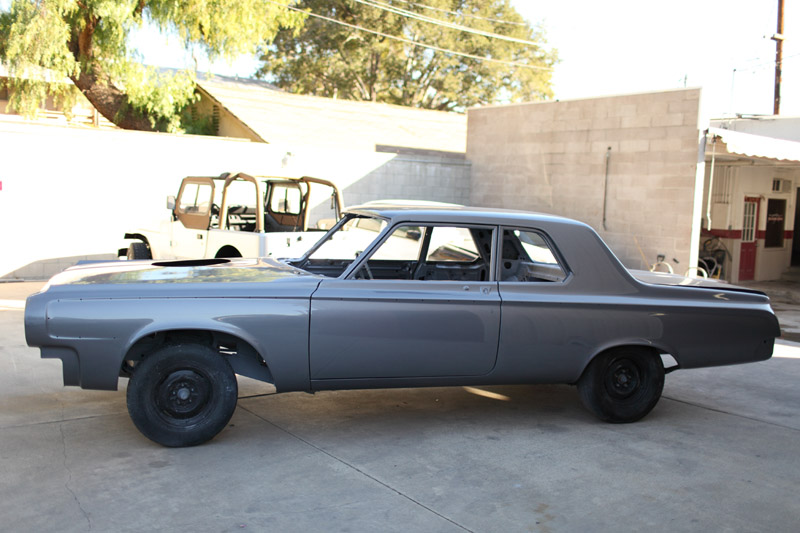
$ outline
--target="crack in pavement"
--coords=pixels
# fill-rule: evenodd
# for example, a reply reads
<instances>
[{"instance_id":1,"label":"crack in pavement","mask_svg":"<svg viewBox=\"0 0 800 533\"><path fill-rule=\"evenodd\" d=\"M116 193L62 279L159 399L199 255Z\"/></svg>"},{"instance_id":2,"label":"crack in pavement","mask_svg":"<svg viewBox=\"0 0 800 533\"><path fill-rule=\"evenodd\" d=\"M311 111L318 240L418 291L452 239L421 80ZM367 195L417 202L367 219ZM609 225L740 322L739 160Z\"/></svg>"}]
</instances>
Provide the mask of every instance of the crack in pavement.
<instances>
[{"instance_id":1,"label":"crack in pavement","mask_svg":"<svg viewBox=\"0 0 800 533\"><path fill-rule=\"evenodd\" d=\"M375 482L405 499L439 517L462 530L470 533L474 533L473 531L431 508L417 500L384 482L354 465L299 436L273 422L249 409L239 403L239 408L243 409L257 418L269 424L279 430L313 448L318 451Z\"/></svg>"},{"instance_id":2,"label":"crack in pavement","mask_svg":"<svg viewBox=\"0 0 800 533\"><path fill-rule=\"evenodd\" d=\"M730 412L725 410L712 407L684 400L673 398L666 396L662 396L663 399L672 401L722 414L757 422L794 431L800 431L800 428L785 425L778 423L749 416Z\"/></svg>"},{"instance_id":3,"label":"crack in pavement","mask_svg":"<svg viewBox=\"0 0 800 533\"><path fill-rule=\"evenodd\" d=\"M92 531L92 523L89 515L82 505L75 492L71 489L69 485L72 479L72 473L67 463L66 441L63 429L63 422L59 426L61 436L63 456L63 465L68 474L68 478L64 485L67 491L71 494L73 498L87 522L88 530Z\"/></svg>"},{"instance_id":4,"label":"crack in pavement","mask_svg":"<svg viewBox=\"0 0 800 533\"><path fill-rule=\"evenodd\" d=\"M70 418L64 418L57 420L53 420L9 425L5 426L0 425L0 431L8 429L31 427L42 425L56 424L60 424L67 422L85 420L113 416L118 416L124 413L120 412L118 413L114 413L91 415L82 416Z\"/></svg>"}]
</instances>

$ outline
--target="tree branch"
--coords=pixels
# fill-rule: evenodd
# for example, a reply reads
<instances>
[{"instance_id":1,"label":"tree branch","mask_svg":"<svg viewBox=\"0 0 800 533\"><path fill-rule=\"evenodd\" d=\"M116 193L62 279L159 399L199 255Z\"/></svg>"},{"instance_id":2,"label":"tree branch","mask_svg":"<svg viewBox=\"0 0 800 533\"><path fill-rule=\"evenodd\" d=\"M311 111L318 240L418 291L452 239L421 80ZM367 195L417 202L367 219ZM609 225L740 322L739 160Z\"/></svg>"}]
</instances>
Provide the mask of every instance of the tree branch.
<instances>
[{"instance_id":1,"label":"tree branch","mask_svg":"<svg viewBox=\"0 0 800 533\"><path fill-rule=\"evenodd\" d=\"M93 44L92 42L94 33L100 20L97 16L87 13L85 26L78 36L78 50L81 57L77 58L78 59L84 58L88 60L92 58L93 48Z\"/></svg>"},{"instance_id":2,"label":"tree branch","mask_svg":"<svg viewBox=\"0 0 800 533\"><path fill-rule=\"evenodd\" d=\"M354 75L357 88L361 94L361 100L367 100L369 96L369 92L366 85L362 79L357 73L349 59L340 44L338 47L338 51L342 58L345 62L348 67L352 70Z\"/></svg>"},{"instance_id":3,"label":"tree branch","mask_svg":"<svg viewBox=\"0 0 800 533\"><path fill-rule=\"evenodd\" d=\"M425 72L419 81L419 85L415 91L412 102L414 106L424 107L424 98L431 84L439 70L438 61L439 57L438 55L434 55Z\"/></svg>"},{"instance_id":4,"label":"tree branch","mask_svg":"<svg viewBox=\"0 0 800 533\"><path fill-rule=\"evenodd\" d=\"M414 54L416 47L413 47L407 56L403 71L402 87L401 100L404 105L408 105L407 101L408 95L408 87L412 70ZM418 36L417 32L412 36L411 40L416 42Z\"/></svg>"},{"instance_id":5,"label":"tree branch","mask_svg":"<svg viewBox=\"0 0 800 533\"><path fill-rule=\"evenodd\" d=\"M85 25L77 35L73 33L69 46L70 51L78 62L87 67L81 69L79 75L71 75L70 79L93 106L107 119L124 129L132 129L150 131L154 130L148 118L140 115L130 108L127 95L110 82L97 63L93 61L93 36L101 19L87 9L84 17Z\"/></svg>"},{"instance_id":6,"label":"tree branch","mask_svg":"<svg viewBox=\"0 0 800 533\"><path fill-rule=\"evenodd\" d=\"M133 12L133 14L134 18L138 17L142 17L141 16L146 5L146 0L139 0Z\"/></svg>"},{"instance_id":7,"label":"tree branch","mask_svg":"<svg viewBox=\"0 0 800 533\"><path fill-rule=\"evenodd\" d=\"M115 86L103 79L98 78L95 67L92 72L83 72L78 76L70 76L71 80L93 106L107 119L121 128L126 129L149 131L155 131L149 119L135 112L129 105L127 96Z\"/></svg>"}]
</instances>

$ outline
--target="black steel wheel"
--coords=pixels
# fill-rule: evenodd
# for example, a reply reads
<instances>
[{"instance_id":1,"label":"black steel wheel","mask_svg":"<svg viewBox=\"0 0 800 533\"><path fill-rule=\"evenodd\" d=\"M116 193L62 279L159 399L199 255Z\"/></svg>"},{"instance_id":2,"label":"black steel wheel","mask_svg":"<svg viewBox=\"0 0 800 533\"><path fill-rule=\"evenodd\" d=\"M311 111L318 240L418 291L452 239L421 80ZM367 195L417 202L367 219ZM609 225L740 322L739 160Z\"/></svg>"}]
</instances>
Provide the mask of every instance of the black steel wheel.
<instances>
[{"instance_id":1,"label":"black steel wheel","mask_svg":"<svg viewBox=\"0 0 800 533\"><path fill-rule=\"evenodd\" d=\"M235 375L227 360L223 356L206 346L197 344L167 345L150 355L137 365L127 389L127 403L130 416L137 428L147 437L157 443L170 447L194 446L212 439L226 426L236 407L238 388Z\"/></svg>"},{"instance_id":2,"label":"black steel wheel","mask_svg":"<svg viewBox=\"0 0 800 533\"><path fill-rule=\"evenodd\" d=\"M134 242L129 245L127 253L127 260L145 260L152 259L151 253L149 247L143 242Z\"/></svg>"},{"instance_id":3,"label":"black steel wheel","mask_svg":"<svg viewBox=\"0 0 800 533\"><path fill-rule=\"evenodd\" d=\"M602 420L614 423L625 423L634 422L645 416L654 408L661 396L664 383L664 368L658 354L648 349L631 347L614 350L597 356L588 366L578 382L578 389L581 400L586 408Z\"/></svg>"}]
</instances>

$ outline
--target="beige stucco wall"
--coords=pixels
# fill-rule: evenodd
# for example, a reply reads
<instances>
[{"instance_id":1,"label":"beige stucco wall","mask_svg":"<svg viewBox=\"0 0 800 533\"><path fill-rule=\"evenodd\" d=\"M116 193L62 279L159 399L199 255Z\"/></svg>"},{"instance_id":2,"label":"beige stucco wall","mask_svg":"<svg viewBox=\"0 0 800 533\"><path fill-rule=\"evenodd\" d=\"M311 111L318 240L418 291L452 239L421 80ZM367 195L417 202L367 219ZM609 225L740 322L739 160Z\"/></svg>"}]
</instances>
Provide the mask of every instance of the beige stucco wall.
<instances>
[{"instance_id":1,"label":"beige stucco wall","mask_svg":"<svg viewBox=\"0 0 800 533\"><path fill-rule=\"evenodd\" d=\"M344 191L346 204L375 200L389 196L463 202L468 195L469 180L468 165L464 160L448 161L442 158L323 148L307 145L267 144L215 137L54 126L0 120L0 144L2 151L0 206L3 222L0 226L0 278L43 279L82 259L111 259L116 250L124 245L123 234L142 228L157 228L160 221L169 219L170 213L165 207L166 195L175 195L183 177L190 175L216 175L228 171L242 171L257 175L316 176L332 180Z\"/></svg>"},{"instance_id":2,"label":"beige stucco wall","mask_svg":"<svg viewBox=\"0 0 800 533\"><path fill-rule=\"evenodd\" d=\"M700 89L684 89L672 91L557 102L545 102L470 109L468 113L467 157L472 163L471 204L538 211L561 215L587 222L598 231L627 267L644 268L662 253L681 275L691 263L690 258L697 245L699 222L696 208L702 199L695 192L698 153ZM607 153L608 157L608 192L604 194ZM606 209L606 221L603 225L604 202Z\"/></svg>"}]
</instances>

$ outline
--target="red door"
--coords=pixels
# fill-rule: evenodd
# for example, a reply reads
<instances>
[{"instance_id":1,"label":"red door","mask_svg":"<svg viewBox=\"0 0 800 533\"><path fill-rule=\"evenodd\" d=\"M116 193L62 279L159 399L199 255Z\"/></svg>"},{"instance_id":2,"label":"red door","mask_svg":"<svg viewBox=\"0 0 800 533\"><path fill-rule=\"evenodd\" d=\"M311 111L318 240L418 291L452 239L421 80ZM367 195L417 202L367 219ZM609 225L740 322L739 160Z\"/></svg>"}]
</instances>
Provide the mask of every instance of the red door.
<instances>
[{"instance_id":1,"label":"red door","mask_svg":"<svg viewBox=\"0 0 800 533\"><path fill-rule=\"evenodd\" d=\"M758 220L760 198L745 197L744 210L742 236L740 259L739 278L740 281L753 280L755 271L756 255L757 222Z\"/></svg>"}]
</instances>

